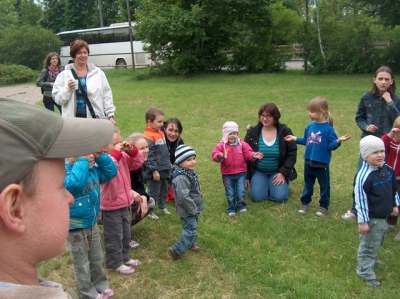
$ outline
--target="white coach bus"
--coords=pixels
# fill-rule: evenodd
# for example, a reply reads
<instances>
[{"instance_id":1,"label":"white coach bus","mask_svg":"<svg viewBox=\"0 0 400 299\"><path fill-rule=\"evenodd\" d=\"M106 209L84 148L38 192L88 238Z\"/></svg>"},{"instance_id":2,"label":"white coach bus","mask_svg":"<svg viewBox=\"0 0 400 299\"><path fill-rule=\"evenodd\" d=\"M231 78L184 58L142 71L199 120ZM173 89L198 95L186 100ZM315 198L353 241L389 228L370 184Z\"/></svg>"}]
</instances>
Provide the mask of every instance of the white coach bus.
<instances>
[{"instance_id":1,"label":"white coach bus","mask_svg":"<svg viewBox=\"0 0 400 299\"><path fill-rule=\"evenodd\" d=\"M61 65L65 65L72 62L72 58L70 56L70 43L77 39L84 39L89 45L90 52L88 60L101 68L132 67L132 58L129 34L129 27L128 22L122 23L111 24L110 27L104 27L96 28L65 31L56 34L63 43L60 50ZM151 66L153 63L151 53L144 51L143 47L145 44L140 41L136 41L134 35L132 36L135 63L135 67L140 67Z\"/></svg>"}]
</instances>

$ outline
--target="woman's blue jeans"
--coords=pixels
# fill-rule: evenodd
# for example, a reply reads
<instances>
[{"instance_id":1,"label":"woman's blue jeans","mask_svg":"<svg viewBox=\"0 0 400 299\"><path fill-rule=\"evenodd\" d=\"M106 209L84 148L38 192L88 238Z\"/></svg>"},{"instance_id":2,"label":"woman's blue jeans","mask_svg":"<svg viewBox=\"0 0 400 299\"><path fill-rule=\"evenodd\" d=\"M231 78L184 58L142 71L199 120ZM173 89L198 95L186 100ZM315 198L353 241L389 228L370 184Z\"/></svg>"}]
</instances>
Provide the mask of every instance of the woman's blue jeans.
<instances>
[{"instance_id":1,"label":"woman's blue jeans","mask_svg":"<svg viewBox=\"0 0 400 299\"><path fill-rule=\"evenodd\" d=\"M274 185L273 180L275 176L279 172L273 172L267 173L255 170L250 182L250 197L253 202L259 202L263 200L269 200L277 202L283 202L288 199L289 191L289 183L285 180L284 184L278 185Z\"/></svg>"},{"instance_id":2,"label":"woman's blue jeans","mask_svg":"<svg viewBox=\"0 0 400 299\"><path fill-rule=\"evenodd\" d=\"M225 189L225 192L228 203L227 213L234 213L238 210L242 210L246 209L246 191L245 187L246 179L246 174L244 171L243 173L224 175L222 175L222 178Z\"/></svg>"}]
</instances>

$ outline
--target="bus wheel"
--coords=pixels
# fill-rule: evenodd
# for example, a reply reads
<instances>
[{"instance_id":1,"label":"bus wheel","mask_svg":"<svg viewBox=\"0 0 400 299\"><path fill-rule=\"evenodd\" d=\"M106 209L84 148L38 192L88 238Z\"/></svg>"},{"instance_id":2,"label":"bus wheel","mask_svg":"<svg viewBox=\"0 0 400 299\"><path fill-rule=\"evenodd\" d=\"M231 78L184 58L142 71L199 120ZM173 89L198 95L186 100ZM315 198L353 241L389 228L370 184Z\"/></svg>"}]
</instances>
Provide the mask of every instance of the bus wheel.
<instances>
[{"instance_id":1,"label":"bus wheel","mask_svg":"<svg viewBox=\"0 0 400 299\"><path fill-rule=\"evenodd\" d=\"M116 68L126 68L127 66L126 61L123 59L118 59L116 63Z\"/></svg>"}]
</instances>

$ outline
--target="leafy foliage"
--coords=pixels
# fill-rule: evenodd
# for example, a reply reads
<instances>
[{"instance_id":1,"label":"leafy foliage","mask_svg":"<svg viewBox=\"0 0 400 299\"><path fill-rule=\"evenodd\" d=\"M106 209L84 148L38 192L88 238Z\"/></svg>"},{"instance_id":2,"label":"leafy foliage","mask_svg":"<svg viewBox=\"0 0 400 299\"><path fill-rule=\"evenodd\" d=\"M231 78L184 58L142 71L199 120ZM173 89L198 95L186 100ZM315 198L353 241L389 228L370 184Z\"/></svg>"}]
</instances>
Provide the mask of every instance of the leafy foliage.
<instances>
[{"instance_id":1,"label":"leafy foliage","mask_svg":"<svg viewBox=\"0 0 400 299\"><path fill-rule=\"evenodd\" d=\"M31 69L25 66L21 65L4 65L0 64L0 84L25 83L24 82L30 81L36 77L38 74Z\"/></svg>"},{"instance_id":2,"label":"leafy foliage","mask_svg":"<svg viewBox=\"0 0 400 299\"><path fill-rule=\"evenodd\" d=\"M0 41L0 63L5 64L19 64L27 66L33 69L41 69L43 60L48 53L53 51L57 52L59 50L61 43L59 39L55 36L53 32L38 26L22 25L24 26L10 26L3 31Z\"/></svg>"}]
</instances>

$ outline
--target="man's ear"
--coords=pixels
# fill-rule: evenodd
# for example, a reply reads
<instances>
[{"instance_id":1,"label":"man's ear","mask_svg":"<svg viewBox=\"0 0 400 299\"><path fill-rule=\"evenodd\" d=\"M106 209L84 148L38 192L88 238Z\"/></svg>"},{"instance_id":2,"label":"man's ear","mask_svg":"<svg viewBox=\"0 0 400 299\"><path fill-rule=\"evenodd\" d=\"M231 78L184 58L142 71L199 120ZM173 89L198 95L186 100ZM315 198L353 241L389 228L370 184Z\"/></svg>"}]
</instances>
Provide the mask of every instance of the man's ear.
<instances>
[{"instance_id":1,"label":"man's ear","mask_svg":"<svg viewBox=\"0 0 400 299\"><path fill-rule=\"evenodd\" d=\"M16 184L9 184L0 194L0 224L3 223L7 229L17 233L21 233L25 231L24 214L23 195L23 191L20 185Z\"/></svg>"}]
</instances>

